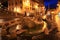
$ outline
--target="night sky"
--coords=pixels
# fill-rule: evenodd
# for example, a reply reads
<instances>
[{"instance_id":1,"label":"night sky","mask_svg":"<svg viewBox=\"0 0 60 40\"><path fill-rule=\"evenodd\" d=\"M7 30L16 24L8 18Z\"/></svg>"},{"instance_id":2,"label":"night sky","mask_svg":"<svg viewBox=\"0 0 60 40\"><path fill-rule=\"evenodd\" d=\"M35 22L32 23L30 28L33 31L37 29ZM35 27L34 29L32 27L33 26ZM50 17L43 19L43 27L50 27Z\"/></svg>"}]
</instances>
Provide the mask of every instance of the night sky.
<instances>
[{"instance_id":1,"label":"night sky","mask_svg":"<svg viewBox=\"0 0 60 40\"><path fill-rule=\"evenodd\" d=\"M8 1L6 1L2 3L3 7L8 7Z\"/></svg>"},{"instance_id":2,"label":"night sky","mask_svg":"<svg viewBox=\"0 0 60 40\"><path fill-rule=\"evenodd\" d=\"M58 0L44 0L44 4L47 9L49 8L52 9L57 7Z\"/></svg>"}]
</instances>

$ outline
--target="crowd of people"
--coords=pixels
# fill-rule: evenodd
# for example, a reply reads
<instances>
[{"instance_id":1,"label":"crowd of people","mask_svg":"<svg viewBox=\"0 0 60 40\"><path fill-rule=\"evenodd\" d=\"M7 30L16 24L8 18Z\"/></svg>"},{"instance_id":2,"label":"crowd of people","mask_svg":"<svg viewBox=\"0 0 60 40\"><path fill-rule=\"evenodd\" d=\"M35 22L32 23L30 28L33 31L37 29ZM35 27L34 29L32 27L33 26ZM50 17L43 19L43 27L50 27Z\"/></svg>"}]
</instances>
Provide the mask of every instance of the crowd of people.
<instances>
[{"instance_id":1,"label":"crowd of people","mask_svg":"<svg viewBox=\"0 0 60 40\"><path fill-rule=\"evenodd\" d=\"M60 37L59 39L57 35L56 35L58 31L57 29L57 25L55 21L53 21L52 16L53 15L50 15L46 16L46 19L44 19L40 16L33 17L31 20L31 17L27 17L27 15L25 18L25 15L22 19L22 25L21 23L22 27L20 30L14 31L11 33L9 33L9 29L11 28L5 28L7 29L2 28L2 40L60 40ZM44 26L44 21L47 25L46 27L41 33L41 31ZM26 30L26 31L25 32L25 30ZM12 37L12 35L13 35L13 36Z\"/></svg>"}]
</instances>

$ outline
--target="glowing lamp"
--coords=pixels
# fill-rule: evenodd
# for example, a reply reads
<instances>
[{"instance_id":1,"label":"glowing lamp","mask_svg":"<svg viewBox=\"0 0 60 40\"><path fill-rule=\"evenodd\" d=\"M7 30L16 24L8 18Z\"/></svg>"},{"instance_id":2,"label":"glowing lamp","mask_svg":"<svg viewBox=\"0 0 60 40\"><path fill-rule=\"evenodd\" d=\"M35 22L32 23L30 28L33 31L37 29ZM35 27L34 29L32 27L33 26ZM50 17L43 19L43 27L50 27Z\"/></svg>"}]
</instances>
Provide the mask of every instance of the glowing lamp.
<instances>
[{"instance_id":1,"label":"glowing lamp","mask_svg":"<svg viewBox=\"0 0 60 40\"><path fill-rule=\"evenodd\" d=\"M20 30L21 29L21 25L17 25L16 28L16 30Z\"/></svg>"},{"instance_id":2,"label":"glowing lamp","mask_svg":"<svg viewBox=\"0 0 60 40\"><path fill-rule=\"evenodd\" d=\"M14 10L14 12L21 13L21 9L19 7L15 7Z\"/></svg>"}]
</instances>

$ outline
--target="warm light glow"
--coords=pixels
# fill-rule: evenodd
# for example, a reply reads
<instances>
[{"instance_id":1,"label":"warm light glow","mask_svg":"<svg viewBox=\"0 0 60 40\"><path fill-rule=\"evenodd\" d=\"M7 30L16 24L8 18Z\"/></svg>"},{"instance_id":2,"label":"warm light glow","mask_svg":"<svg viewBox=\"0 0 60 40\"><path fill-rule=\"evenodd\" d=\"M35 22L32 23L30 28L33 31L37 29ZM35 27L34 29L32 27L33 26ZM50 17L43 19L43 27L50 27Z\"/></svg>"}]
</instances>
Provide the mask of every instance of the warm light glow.
<instances>
[{"instance_id":1,"label":"warm light glow","mask_svg":"<svg viewBox=\"0 0 60 40\"><path fill-rule=\"evenodd\" d=\"M44 25L42 29L44 32L44 30L47 26L47 23L45 22L44 21Z\"/></svg>"},{"instance_id":2,"label":"warm light glow","mask_svg":"<svg viewBox=\"0 0 60 40\"><path fill-rule=\"evenodd\" d=\"M2 19L0 19L0 23L4 23L4 20Z\"/></svg>"},{"instance_id":3,"label":"warm light glow","mask_svg":"<svg viewBox=\"0 0 60 40\"><path fill-rule=\"evenodd\" d=\"M20 30L21 29L21 25L17 25L16 30Z\"/></svg>"},{"instance_id":4,"label":"warm light glow","mask_svg":"<svg viewBox=\"0 0 60 40\"><path fill-rule=\"evenodd\" d=\"M18 7L14 7L14 12L21 13L23 11Z\"/></svg>"},{"instance_id":5,"label":"warm light glow","mask_svg":"<svg viewBox=\"0 0 60 40\"><path fill-rule=\"evenodd\" d=\"M45 16L44 14L43 19L46 19L46 15Z\"/></svg>"},{"instance_id":6,"label":"warm light glow","mask_svg":"<svg viewBox=\"0 0 60 40\"><path fill-rule=\"evenodd\" d=\"M38 3L35 3L34 6L35 9L38 9Z\"/></svg>"},{"instance_id":7,"label":"warm light glow","mask_svg":"<svg viewBox=\"0 0 60 40\"><path fill-rule=\"evenodd\" d=\"M1 2L0 4L1 6Z\"/></svg>"},{"instance_id":8,"label":"warm light glow","mask_svg":"<svg viewBox=\"0 0 60 40\"><path fill-rule=\"evenodd\" d=\"M60 4L58 4L57 5L60 9Z\"/></svg>"},{"instance_id":9,"label":"warm light glow","mask_svg":"<svg viewBox=\"0 0 60 40\"><path fill-rule=\"evenodd\" d=\"M57 22L58 31L60 31L60 18L57 14L55 17L56 24Z\"/></svg>"},{"instance_id":10,"label":"warm light glow","mask_svg":"<svg viewBox=\"0 0 60 40\"><path fill-rule=\"evenodd\" d=\"M30 0L23 0L23 8L27 8L26 7L30 8Z\"/></svg>"},{"instance_id":11,"label":"warm light glow","mask_svg":"<svg viewBox=\"0 0 60 40\"><path fill-rule=\"evenodd\" d=\"M60 11L60 4L58 2L57 7L58 5L58 11Z\"/></svg>"},{"instance_id":12,"label":"warm light glow","mask_svg":"<svg viewBox=\"0 0 60 40\"><path fill-rule=\"evenodd\" d=\"M54 14L53 10L51 13Z\"/></svg>"},{"instance_id":13,"label":"warm light glow","mask_svg":"<svg viewBox=\"0 0 60 40\"><path fill-rule=\"evenodd\" d=\"M49 12L48 10L47 15L50 15L50 11Z\"/></svg>"},{"instance_id":14,"label":"warm light glow","mask_svg":"<svg viewBox=\"0 0 60 40\"><path fill-rule=\"evenodd\" d=\"M26 0L27 3L31 2L29 1L31 0Z\"/></svg>"},{"instance_id":15,"label":"warm light glow","mask_svg":"<svg viewBox=\"0 0 60 40\"><path fill-rule=\"evenodd\" d=\"M59 11L60 9L60 4L59 6Z\"/></svg>"},{"instance_id":16,"label":"warm light glow","mask_svg":"<svg viewBox=\"0 0 60 40\"><path fill-rule=\"evenodd\" d=\"M16 6L14 9L14 12L18 11L17 10Z\"/></svg>"},{"instance_id":17,"label":"warm light glow","mask_svg":"<svg viewBox=\"0 0 60 40\"><path fill-rule=\"evenodd\" d=\"M38 9L38 7L39 6L35 5L35 9Z\"/></svg>"},{"instance_id":18,"label":"warm light glow","mask_svg":"<svg viewBox=\"0 0 60 40\"><path fill-rule=\"evenodd\" d=\"M56 5L59 6L59 4Z\"/></svg>"},{"instance_id":19,"label":"warm light glow","mask_svg":"<svg viewBox=\"0 0 60 40\"><path fill-rule=\"evenodd\" d=\"M31 15L29 14L31 13L27 13L27 16Z\"/></svg>"}]
</instances>

